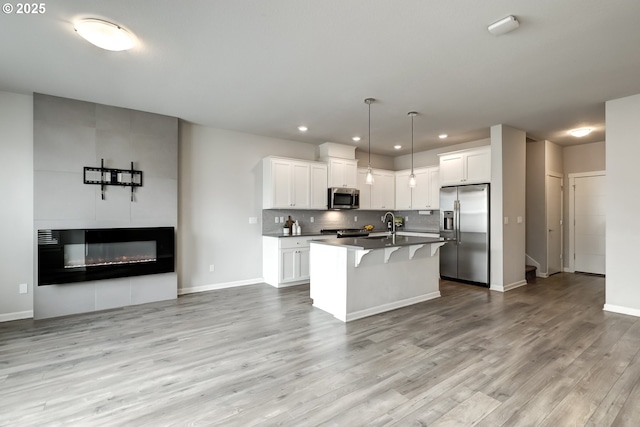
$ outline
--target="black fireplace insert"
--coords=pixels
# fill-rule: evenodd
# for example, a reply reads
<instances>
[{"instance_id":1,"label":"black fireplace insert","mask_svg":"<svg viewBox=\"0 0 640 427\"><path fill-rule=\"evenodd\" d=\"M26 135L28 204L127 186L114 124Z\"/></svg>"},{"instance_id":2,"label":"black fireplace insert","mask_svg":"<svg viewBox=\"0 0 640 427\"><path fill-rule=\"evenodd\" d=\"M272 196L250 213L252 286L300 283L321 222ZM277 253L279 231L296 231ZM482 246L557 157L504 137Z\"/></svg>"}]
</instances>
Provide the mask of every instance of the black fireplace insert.
<instances>
[{"instance_id":1,"label":"black fireplace insert","mask_svg":"<svg viewBox=\"0 0 640 427\"><path fill-rule=\"evenodd\" d=\"M38 285L51 285L171 272L175 272L175 233L173 227L156 227L150 228L73 229L59 230L38 230Z\"/></svg>"}]
</instances>

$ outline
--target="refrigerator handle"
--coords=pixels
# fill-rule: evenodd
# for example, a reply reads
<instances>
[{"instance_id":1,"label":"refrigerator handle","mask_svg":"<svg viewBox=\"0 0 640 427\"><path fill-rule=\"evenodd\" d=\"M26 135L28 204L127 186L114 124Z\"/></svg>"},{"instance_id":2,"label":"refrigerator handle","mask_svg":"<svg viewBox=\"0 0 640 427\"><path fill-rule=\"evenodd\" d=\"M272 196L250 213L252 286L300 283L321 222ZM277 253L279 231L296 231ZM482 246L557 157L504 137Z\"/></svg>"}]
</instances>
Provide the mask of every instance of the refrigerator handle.
<instances>
[{"instance_id":1,"label":"refrigerator handle","mask_svg":"<svg viewBox=\"0 0 640 427\"><path fill-rule=\"evenodd\" d=\"M460 244L462 243L460 239L461 236L460 231L460 202L461 201L457 200L454 203L454 213L455 225L454 223L456 239L456 244Z\"/></svg>"}]
</instances>

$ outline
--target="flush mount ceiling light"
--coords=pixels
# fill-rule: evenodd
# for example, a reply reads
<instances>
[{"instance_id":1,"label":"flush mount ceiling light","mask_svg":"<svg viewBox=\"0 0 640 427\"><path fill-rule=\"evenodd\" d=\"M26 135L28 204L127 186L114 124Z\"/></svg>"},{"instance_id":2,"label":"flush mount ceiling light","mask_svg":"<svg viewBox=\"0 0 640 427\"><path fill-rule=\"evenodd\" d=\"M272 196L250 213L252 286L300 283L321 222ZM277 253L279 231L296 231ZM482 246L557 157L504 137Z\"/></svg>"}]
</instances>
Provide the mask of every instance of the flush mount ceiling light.
<instances>
[{"instance_id":1,"label":"flush mount ceiling light","mask_svg":"<svg viewBox=\"0 0 640 427\"><path fill-rule=\"evenodd\" d=\"M591 133L594 130L591 128L577 128L579 129L574 129L569 131L569 135L570 134L575 137L583 137Z\"/></svg>"},{"instance_id":2,"label":"flush mount ceiling light","mask_svg":"<svg viewBox=\"0 0 640 427\"><path fill-rule=\"evenodd\" d=\"M371 103L376 100L373 98L367 98L363 101L368 105L368 135L369 133L368 142L368 153L369 161L367 171L366 180L366 184L371 185L373 184L374 180L372 172L371 163Z\"/></svg>"},{"instance_id":3,"label":"flush mount ceiling light","mask_svg":"<svg viewBox=\"0 0 640 427\"><path fill-rule=\"evenodd\" d=\"M358 142L362 139L358 136L354 136L353 138L352 136L352 140L355 142Z\"/></svg>"},{"instance_id":4,"label":"flush mount ceiling light","mask_svg":"<svg viewBox=\"0 0 640 427\"><path fill-rule=\"evenodd\" d=\"M113 23L102 20L90 18L91 19L83 19L75 22L74 27L76 32L85 39L96 46L106 50L115 51L120 51L132 48L135 44L135 39L133 35L121 27Z\"/></svg>"},{"instance_id":5,"label":"flush mount ceiling light","mask_svg":"<svg viewBox=\"0 0 640 427\"><path fill-rule=\"evenodd\" d=\"M398 144L399 145L394 145L394 146L393 148L397 150L401 149L402 147L402 146Z\"/></svg>"},{"instance_id":6,"label":"flush mount ceiling light","mask_svg":"<svg viewBox=\"0 0 640 427\"><path fill-rule=\"evenodd\" d=\"M515 16L510 15L493 23L488 26L488 30L492 35L498 36L512 31L519 27L519 22Z\"/></svg>"},{"instance_id":7,"label":"flush mount ceiling light","mask_svg":"<svg viewBox=\"0 0 640 427\"><path fill-rule=\"evenodd\" d=\"M440 134L438 137L441 139L445 139L449 136L446 134Z\"/></svg>"},{"instance_id":8,"label":"flush mount ceiling light","mask_svg":"<svg viewBox=\"0 0 640 427\"><path fill-rule=\"evenodd\" d=\"M298 126L298 130L302 132L306 132L308 129L308 127L304 126Z\"/></svg>"}]
</instances>

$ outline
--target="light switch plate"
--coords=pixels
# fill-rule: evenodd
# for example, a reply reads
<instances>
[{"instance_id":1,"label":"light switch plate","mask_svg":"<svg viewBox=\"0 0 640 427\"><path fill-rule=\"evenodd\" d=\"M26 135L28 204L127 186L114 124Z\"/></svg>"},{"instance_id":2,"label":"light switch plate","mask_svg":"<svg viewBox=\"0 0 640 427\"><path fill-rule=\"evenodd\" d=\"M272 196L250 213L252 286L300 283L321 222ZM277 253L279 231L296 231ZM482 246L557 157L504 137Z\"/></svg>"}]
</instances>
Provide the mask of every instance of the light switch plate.
<instances>
[{"instance_id":1,"label":"light switch plate","mask_svg":"<svg viewBox=\"0 0 640 427\"><path fill-rule=\"evenodd\" d=\"M28 292L28 284L24 283L20 283L22 284L19 284L19 293L22 294L27 294Z\"/></svg>"}]
</instances>

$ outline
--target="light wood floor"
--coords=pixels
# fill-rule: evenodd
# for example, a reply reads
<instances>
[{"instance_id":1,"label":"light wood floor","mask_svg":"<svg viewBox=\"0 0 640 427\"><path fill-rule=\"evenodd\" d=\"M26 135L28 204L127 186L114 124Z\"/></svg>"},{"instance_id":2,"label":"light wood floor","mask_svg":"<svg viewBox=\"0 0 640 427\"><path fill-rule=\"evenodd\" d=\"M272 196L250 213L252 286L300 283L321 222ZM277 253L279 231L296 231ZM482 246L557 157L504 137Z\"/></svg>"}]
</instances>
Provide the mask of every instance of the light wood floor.
<instances>
[{"instance_id":1,"label":"light wood floor","mask_svg":"<svg viewBox=\"0 0 640 427\"><path fill-rule=\"evenodd\" d=\"M640 426L640 318L603 312L604 278L563 273L502 295L482 288L443 281L442 298L346 324L311 306L307 286L282 289L259 285L188 295L173 301L42 321L25 320L0 324L0 425L161 426L167 425L284 426L417 426Z\"/></svg>"}]
</instances>

